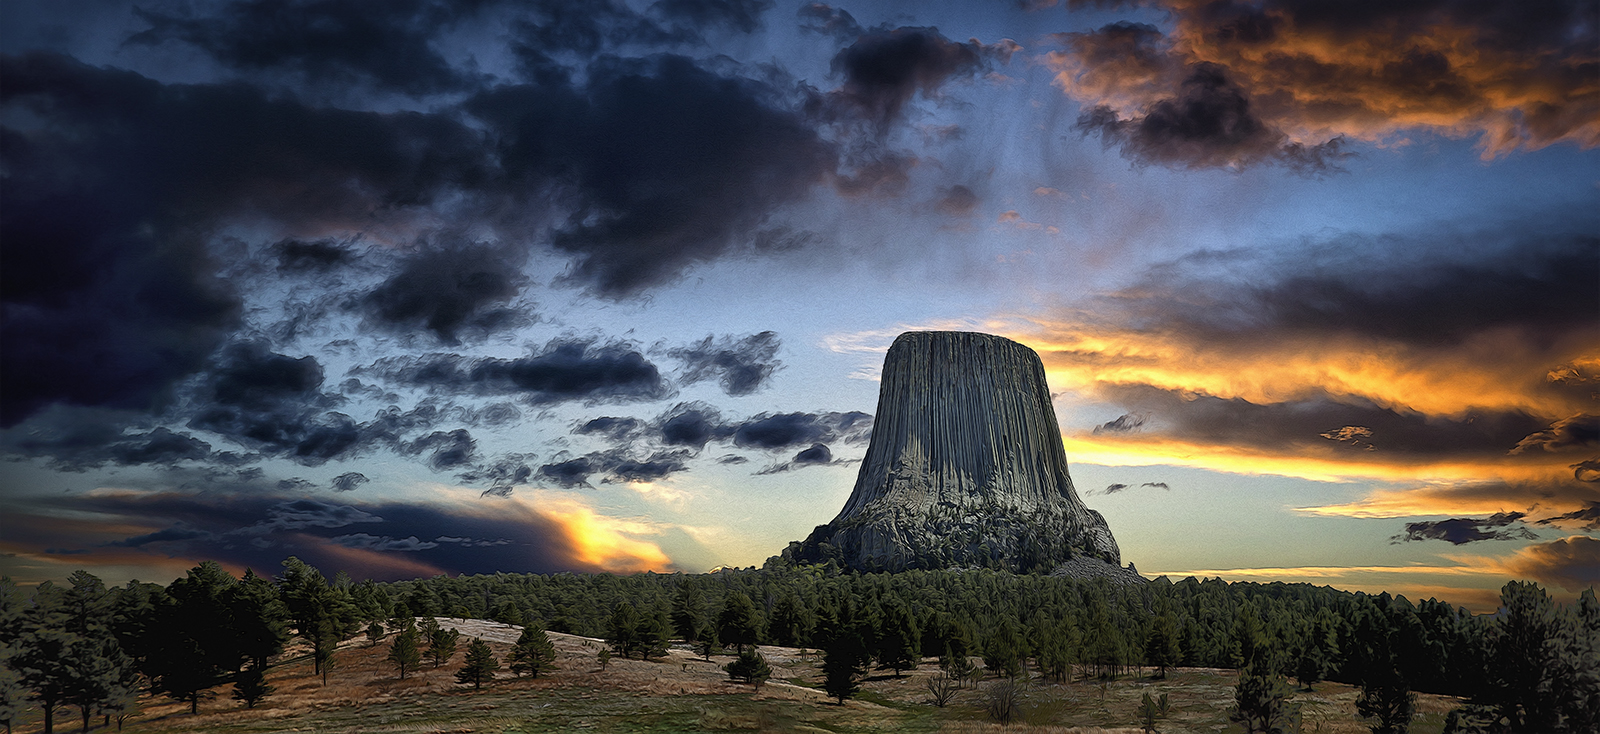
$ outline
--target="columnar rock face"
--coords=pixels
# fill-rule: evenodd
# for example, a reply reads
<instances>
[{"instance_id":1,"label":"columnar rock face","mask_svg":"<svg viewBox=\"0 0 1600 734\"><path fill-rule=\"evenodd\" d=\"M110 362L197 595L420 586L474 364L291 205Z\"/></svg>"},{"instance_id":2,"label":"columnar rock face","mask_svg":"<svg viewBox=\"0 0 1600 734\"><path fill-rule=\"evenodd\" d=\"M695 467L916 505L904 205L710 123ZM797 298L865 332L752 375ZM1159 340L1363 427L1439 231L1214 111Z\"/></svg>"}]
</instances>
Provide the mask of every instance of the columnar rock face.
<instances>
[{"instance_id":1,"label":"columnar rock face","mask_svg":"<svg viewBox=\"0 0 1600 734\"><path fill-rule=\"evenodd\" d=\"M1074 491L1041 361L1030 348L998 336L966 332L908 332L898 337L886 356L872 436L851 497L836 518L784 552L792 560L814 562L831 559L858 570L898 571L911 568L996 567L1020 571L1048 571L1076 558L1076 569L1089 559L1108 565L1109 576L1122 572L1118 547L1101 515L1085 506Z\"/></svg>"}]
</instances>

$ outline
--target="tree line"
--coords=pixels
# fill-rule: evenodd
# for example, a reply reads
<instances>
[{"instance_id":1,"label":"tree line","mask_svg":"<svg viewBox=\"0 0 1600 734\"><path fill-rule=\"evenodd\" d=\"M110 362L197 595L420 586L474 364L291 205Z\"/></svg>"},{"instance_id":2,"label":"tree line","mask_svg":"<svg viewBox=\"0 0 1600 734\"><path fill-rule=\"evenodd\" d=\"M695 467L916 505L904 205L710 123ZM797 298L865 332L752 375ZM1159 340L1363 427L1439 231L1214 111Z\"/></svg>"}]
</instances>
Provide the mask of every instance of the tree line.
<instances>
[{"instance_id":1,"label":"tree line","mask_svg":"<svg viewBox=\"0 0 1600 734\"><path fill-rule=\"evenodd\" d=\"M112 589L80 570L63 586L45 583L25 595L8 580L0 581L0 718L7 726L30 701L42 708L48 732L58 710L76 708L86 731L96 716L105 726L130 714L142 689L196 706L212 689L229 684L240 705L252 706L272 693L264 674L293 636L303 640L318 674L337 668L336 645L366 629L374 643L395 632L389 656L401 677L421 664L422 651L452 650L429 623L437 616L487 619L528 628L510 662L517 674L547 672L554 658L542 629L607 639L614 654L651 658L679 639L708 657L727 646L740 655L728 672L751 682L764 677L756 645L821 649L829 694L844 700L872 665L897 675L937 656L948 680L1033 674L1056 681L1124 676L1140 670L1159 676L1174 666L1240 669L1237 712L1246 731L1268 731L1294 717L1289 680L1306 689L1326 680L1362 686L1361 712L1380 722L1409 720L1410 691L1470 698L1450 720L1455 731L1592 731L1600 720L1600 606L1589 589L1572 605L1556 605L1538 585L1514 582L1505 587L1499 616L1475 616L1446 602L1347 592L1311 585L1186 579L1133 586L986 570L851 574L832 566L781 565L707 574L494 574L380 583L324 574L292 557L274 579L249 572L236 579L214 563L203 563L166 587L136 581ZM465 683L482 684L496 668L487 668Z\"/></svg>"}]
</instances>

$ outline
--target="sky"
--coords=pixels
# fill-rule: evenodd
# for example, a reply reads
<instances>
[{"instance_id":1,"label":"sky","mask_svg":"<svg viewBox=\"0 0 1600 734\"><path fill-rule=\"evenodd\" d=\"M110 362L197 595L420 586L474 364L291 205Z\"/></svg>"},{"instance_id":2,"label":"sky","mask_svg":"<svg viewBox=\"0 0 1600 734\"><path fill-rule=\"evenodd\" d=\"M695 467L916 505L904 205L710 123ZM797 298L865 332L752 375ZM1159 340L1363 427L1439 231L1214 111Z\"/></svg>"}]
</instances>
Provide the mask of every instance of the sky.
<instances>
[{"instance_id":1,"label":"sky","mask_svg":"<svg viewBox=\"0 0 1600 734\"><path fill-rule=\"evenodd\" d=\"M1443 600L1490 612L1506 580L1534 579L1563 600L1600 581L1600 14L1589 0L850 2L838 5L755 0L19 1L0 6L0 572L28 585L87 569L112 583L172 580L203 559L271 574L288 555L360 579L510 572L690 572L759 565L843 507L867 444L884 351L903 330L952 329L998 333L1036 349L1045 365L1075 486L1143 574L1295 582Z\"/></svg>"}]
</instances>

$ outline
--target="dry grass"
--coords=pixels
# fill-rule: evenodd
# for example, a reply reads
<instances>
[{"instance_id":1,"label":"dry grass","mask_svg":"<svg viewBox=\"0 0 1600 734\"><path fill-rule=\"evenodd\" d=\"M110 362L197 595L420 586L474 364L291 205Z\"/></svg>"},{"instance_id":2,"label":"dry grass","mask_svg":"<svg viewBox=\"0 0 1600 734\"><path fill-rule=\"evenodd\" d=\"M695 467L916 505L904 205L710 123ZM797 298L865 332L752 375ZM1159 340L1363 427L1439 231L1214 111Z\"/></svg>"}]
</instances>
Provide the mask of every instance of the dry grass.
<instances>
[{"instance_id":1,"label":"dry grass","mask_svg":"<svg viewBox=\"0 0 1600 734\"><path fill-rule=\"evenodd\" d=\"M163 698L145 699L142 714L128 722L128 732L340 732L398 732L516 734L569 731L743 731L1020 733L1083 734L1133 734L1140 731L1135 711L1143 693L1168 694L1173 713L1158 725L1163 734L1238 732L1226 719L1236 675L1231 670L1179 669L1166 680L1126 677L1107 683L1080 681L1063 685L1031 680L1021 698L1019 719L1006 727L987 720L981 688L963 687L944 709L935 707L925 681L938 672L932 659L900 678L878 671L863 684L860 696L840 706L821 691L820 659L814 652L778 647L760 648L773 670L773 679L758 689L730 681L720 667L732 658L724 654L706 662L681 645L652 661L612 659L604 672L599 665L600 640L551 632L559 668L548 677L516 679L504 670L480 692L454 683L470 637L481 637L503 661L521 629L482 620L439 619L441 625L461 630L464 639L452 661L436 669L428 666L400 681L387 660L388 642L368 648L363 637L343 643L325 686L301 648L291 648L267 676L275 691L254 709L245 709L222 686L191 715L186 706ZM1296 694L1305 707L1304 731L1319 734L1365 734L1368 730L1355 714L1355 688L1324 682L1315 691ZM1419 719L1413 734L1436 734L1455 699L1419 694ZM59 731L77 731L78 721L70 709L57 716ZM37 710L16 731L39 731Z\"/></svg>"}]
</instances>

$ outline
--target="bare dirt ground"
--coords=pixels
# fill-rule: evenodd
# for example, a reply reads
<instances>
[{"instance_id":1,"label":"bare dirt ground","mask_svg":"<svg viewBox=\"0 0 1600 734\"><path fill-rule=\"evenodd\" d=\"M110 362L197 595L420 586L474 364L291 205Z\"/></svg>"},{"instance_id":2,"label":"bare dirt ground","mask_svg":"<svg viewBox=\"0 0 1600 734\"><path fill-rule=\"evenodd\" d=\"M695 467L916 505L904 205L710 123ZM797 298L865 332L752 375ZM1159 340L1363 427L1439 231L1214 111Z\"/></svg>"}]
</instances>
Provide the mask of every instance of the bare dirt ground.
<instances>
[{"instance_id":1,"label":"bare dirt ground","mask_svg":"<svg viewBox=\"0 0 1600 734\"><path fill-rule=\"evenodd\" d=\"M1133 734L1140 732L1136 711L1142 693L1167 693L1174 711L1157 725L1163 734L1239 732L1226 718L1236 674L1232 670L1178 669L1165 680L1126 676L1112 682L1084 681L1058 685L1034 679L1027 684L1018 708L1019 718L1006 726L991 721L985 710L985 689L992 681L962 688L945 708L934 707L926 682L938 672L933 658L901 677L875 670L856 698L839 705L823 693L819 656L813 651L768 646L759 648L773 670L773 678L758 689L729 680L722 668L733 655L713 655L709 663L681 644L651 661L613 657L603 671L598 658L603 640L550 632L557 653L556 672L538 679L515 678L504 667L481 691L455 683L470 638L482 638L504 662L521 628L482 620L437 618L441 625L459 630L463 637L452 660L437 669L427 664L401 681L387 658L390 639L370 648L363 636L342 643L326 682L314 672L306 648L292 646L267 676L275 691L251 710L229 696L232 687L220 687L191 715L186 704L146 696L140 714L126 722L128 732L414 732L434 734L525 734L572 731L627 732L735 731L1016 733ZM1295 698L1303 704L1304 731L1331 734L1364 734L1368 730L1355 713L1355 688L1325 682ZM1455 699L1418 694L1420 717L1410 730L1416 734L1436 734ZM57 714L57 731L78 731L77 710L64 708ZM42 729L36 709L21 722L18 733Z\"/></svg>"}]
</instances>

